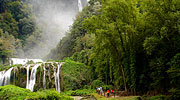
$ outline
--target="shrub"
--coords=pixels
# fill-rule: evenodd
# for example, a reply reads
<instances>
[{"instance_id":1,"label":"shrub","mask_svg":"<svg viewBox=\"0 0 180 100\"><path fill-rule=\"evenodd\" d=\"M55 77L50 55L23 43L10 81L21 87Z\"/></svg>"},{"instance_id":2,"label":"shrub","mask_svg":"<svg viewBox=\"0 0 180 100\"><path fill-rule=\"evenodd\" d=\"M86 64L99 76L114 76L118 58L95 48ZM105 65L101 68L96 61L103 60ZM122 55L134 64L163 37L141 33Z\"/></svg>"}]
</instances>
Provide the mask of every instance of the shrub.
<instances>
[{"instance_id":1,"label":"shrub","mask_svg":"<svg viewBox=\"0 0 180 100\"><path fill-rule=\"evenodd\" d=\"M76 62L71 60L65 60L65 62L62 68L63 72L64 84L63 88L64 86L65 90L74 90L83 88L86 83L87 85L87 78L88 80L87 76L86 71L87 73L88 68L87 66L81 63Z\"/></svg>"},{"instance_id":2,"label":"shrub","mask_svg":"<svg viewBox=\"0 0 180 100\"><path fill-rule=\"evenodd\" d=\"M29 94L28 95L26 99L29 100L38 100L36 99L45 100L74 100L72 98L65 96L61 96L57 91L53 90L42 90L44 91L39 91L36 93L33 92Z\"/></svg>"},{"instance_id":3,"label":"shrub","mask_svg":"<svg viewBox=\"0 0 180 100\"><path fill-rule=\"evenodd\" d=\"M158 95L157 96L147 97L149 96L144 96L143 95L142 100L169 100L169 97L164 95Z\"/></svg>"},{"instance_id":4,"label":"shrub","mask_svg":"<svg viewBox=\"0 0 180 100\"><path fill-rule=\"evenodd\" d=\"M173 93L172 94L170 97L171 100L180 100L180 90L176 89L171 89L169 92Z\"/></svg>"},{"instance_id":5,"label":"shrub","mask_svg":"<svg viewBox=\"0 0 180 100\"><path fill-rule=\"evenodd\" d=\"M27 98L25 97L29 94L27 93L31 93L31 91L27 89L22 88L12 85L8 85L4 86L1 86L0 89L0 100L23 100Z\"/></svg>"},{"instance_id":6,"label":"shrub","mask_svg":"<svg viewBox=\"0 0 180 100\"><path fill-rule=\"evenodd\" d=\"M103 88L103 90L112 89L114 87L111 85L105 85L101 88Z\"/></svg>"},{"instance_id":7,"label":"shrub","mask_svg":"<svg viewBox=\"0 0 180 100\"><path fill-rule=\"evenodd\" d=\"M22 88L12 85L7 85L5 86L1 86L0 89L0 100L74 100L74 99L67 96L63 96L59 94L61 93L56 92L58 91L52 90L46 90L34 92L31 92L30 90Z\"/></svg>"},{"instance_id":8,"label":"shrub","mask_svg":"<svg viewBox=\"0 0 180 100\"><path fill-rule=\"evenodd\" d=\"M81 90L78 90L72 91L71 96L83 96L92 95L90 94L97 92L95 90L85 89Z\"/></svg>"},{"instance_id":9,"label":"shrub","mask_svg":"<svg viewBox=\"0 0 180 100\"><path fill-rule=\"evenodd\" d=\"M102 81L98 80L94 80L91 84L91 86L94 90L96 87L100 87L104 86L104 83Z\"/></svg>"}]
</instances>

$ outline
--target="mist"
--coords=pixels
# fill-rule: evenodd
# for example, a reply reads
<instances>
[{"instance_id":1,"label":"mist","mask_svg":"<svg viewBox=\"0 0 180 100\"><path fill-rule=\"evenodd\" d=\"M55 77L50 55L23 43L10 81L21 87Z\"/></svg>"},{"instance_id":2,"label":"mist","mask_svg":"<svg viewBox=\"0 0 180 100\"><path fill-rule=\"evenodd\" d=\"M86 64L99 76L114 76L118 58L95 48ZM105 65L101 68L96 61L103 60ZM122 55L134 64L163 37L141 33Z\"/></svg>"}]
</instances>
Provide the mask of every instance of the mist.
<instances>
[{"instance_id":1,"label":"mist","mask_svg":"<svg viewBox=\"0 0 180 100\"><path fill-rule=\"evenodd\" d=\"M79 7L79 2L80 0L28 0L27 2L32 4L34 19L35 19L35 23L38 28L40 32L39 33L41 34L34 34L34 37L32 36L29 37L27 41L31 41L30 43L27 42L25 47L24 52L23 58L36 58L40 59L44 57L49 53L51 49L55 48L56 46L59 42L65 35L65 34L69 29L70 25L72 25L73 21L74 18L75 20L75 17L80 10ZM81 0L82 5L83 6L85 6L87 4L87 0ZM35 37L35 41L32 41L34 39Z\"/></svg>"}]
</instances>

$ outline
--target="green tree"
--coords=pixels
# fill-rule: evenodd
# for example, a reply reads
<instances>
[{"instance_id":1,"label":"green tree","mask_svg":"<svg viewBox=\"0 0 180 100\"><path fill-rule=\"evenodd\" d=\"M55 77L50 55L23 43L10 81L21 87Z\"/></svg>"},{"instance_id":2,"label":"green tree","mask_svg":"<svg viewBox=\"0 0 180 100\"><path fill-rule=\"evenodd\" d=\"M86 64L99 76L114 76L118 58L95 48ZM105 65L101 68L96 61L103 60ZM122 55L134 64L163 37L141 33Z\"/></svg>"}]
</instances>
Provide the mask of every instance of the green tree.
<instances>
[{"instance_id":1,"label":"green tree","mask_svg":"<svg viewBox=\"0 0 180 100\"><path fill-rule=\"evenodd\" d=\"M0 0L0 13L5 12L7 9L9 0Z\"/></svg>"},{"instance_id":2,"label":"green tree","mask_svg":"<svg viewBox=\"0 0 180 100\"><path fill-rule=\"evenodd\" d=\"M19 36L18 35L19 30L18 26L18 22L16 22L16 20L12 17L11 13L7 12L6 12L0 15L1 20L0 18L0 21L1 22L0 25L1 29L3 29L4 33L6 31L10 34L11 34L15 37Z\"/></svg>"},{"instance_id":3,"label":"green tree","mask_svg":"<svg viewBox=\"0 0 180 100\"><path fill-rule=\"evenodd\" d=\"M12 56L14 48L13 44L12 43L12 42L14 38L12 35L8 35L10 34L6 32L4 33L1 28L0 30L0 53L1 63L6 64L8 64L7 59L11 56Z\"/></svg>"}]
</instances>

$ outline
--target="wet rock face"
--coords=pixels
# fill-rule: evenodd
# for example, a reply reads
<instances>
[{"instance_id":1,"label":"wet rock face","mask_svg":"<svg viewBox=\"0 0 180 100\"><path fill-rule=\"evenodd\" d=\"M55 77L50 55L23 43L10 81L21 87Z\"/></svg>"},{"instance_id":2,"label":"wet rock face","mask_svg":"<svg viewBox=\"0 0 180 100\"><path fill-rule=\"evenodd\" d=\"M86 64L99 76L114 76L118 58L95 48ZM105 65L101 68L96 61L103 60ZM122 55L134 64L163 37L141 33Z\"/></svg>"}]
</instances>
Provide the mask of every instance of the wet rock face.
<instances>
[{"instance_id":1,"label":"wet rock face","mask_svg":"<svg viewBox=\"0 0 180 100\"><path fill-rule=\"evenodd\" d=\"M55 88L59 93L61 89L59 88L63 87L63 83L61 82L62 78L62 76L61 67L63 63L52 62L48 62L46 63L34 64L17 67L12 67L10 72L8 74L4 74L0 76L0 83L4 83L2 84L0 84L0 86L11 84L24 88L30 89L32 91L36 91L40 89L46 89ZM9 69L3 72L2 70L0 73L5 73L10 70ZM9 78L5 78L6 76L4 75L8 75L10 76ZM5 83L5 80L9 80L9 83Z\"/></svg>"}]
</instances>

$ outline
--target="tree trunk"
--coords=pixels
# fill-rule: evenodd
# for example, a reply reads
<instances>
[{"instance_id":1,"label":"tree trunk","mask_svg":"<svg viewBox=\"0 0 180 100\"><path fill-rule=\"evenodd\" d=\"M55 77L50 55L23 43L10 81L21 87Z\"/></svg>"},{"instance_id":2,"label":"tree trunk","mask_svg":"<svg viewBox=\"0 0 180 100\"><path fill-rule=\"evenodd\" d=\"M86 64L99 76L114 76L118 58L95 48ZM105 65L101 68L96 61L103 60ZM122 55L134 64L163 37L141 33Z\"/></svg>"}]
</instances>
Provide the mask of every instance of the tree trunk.
<instances>
[{"instance_id":1,"label":"tree trunk","mask_svg":"<svg viewBox=\"0 0 180 100\"><path fill-rule=\"evenodd\" d=\"M125 92L127 92L127 89L125 76L124 70L122 65L121 63L121 67L123 76L124 85L125 89Z\"/></svg>"}]
</instances>

